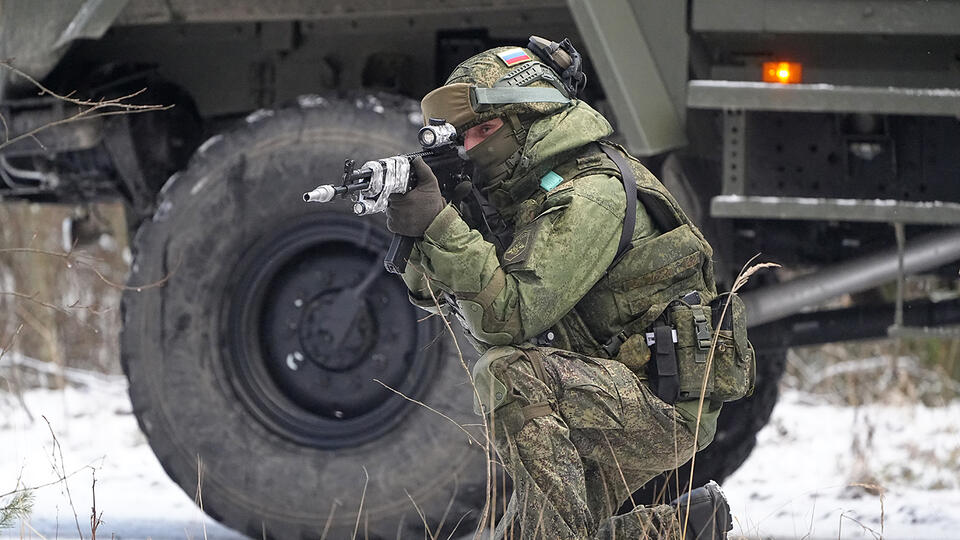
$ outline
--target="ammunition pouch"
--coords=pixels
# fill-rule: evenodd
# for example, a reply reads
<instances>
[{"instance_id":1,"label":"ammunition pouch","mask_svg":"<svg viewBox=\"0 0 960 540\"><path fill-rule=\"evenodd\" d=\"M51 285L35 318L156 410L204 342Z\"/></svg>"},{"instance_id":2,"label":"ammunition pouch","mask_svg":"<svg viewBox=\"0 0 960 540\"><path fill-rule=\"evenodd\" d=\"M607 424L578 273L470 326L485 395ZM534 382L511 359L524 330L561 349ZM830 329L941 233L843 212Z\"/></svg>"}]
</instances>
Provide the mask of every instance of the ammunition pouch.
<instances>
[{"instance_id":1,"label":"ammunition pouch","mask_svg":"<svg viewBox=\"0 0 960 540\"><path fill-rule=\"evenodd\" d=\"M642 379L648 379L659 398L668 403L697 399L703 394L705 400L720 402L735 401L751 394L755 385L756 369L755 352L747 337L744 302L736 294L724 295L707 304L702 303L698 293L692 293L670 303L653 325L642 332L633 333L630 327L614 336L602 346L608 354L625 364Z\"/></svg>"},{"instance_id":2,"label":"ammunition pouch","mask_svg":"<svg viewBox=\"0 0 960 540\"><path fill-rule=\"evenodd\" d=\"M672 302L660 318L677 330L677 341L675 345L677 369L677 401L699 399L702 392L704 399L720 402L736 401L752 393L756 374L755 353L747 338L745 312L743 302L736 294L722 296L707 305L691 304L681 301ZM662 378L666 374L657 372L657 379ZM659 355L659 343L653 343ZM657 380L657 388L663 386L663 382ZM729 305L724 312L728 297Z\"/></svg>"},{"instance_id":3,"label":"ammunition pouch","mask_svg":"<svg viewBox=\"0 0 960 540\"><path fill-rule=\"evenodd\" d=\"M756 353L748 338L746 322L746 311L744 303L736 293L721 296L711 304L714 326L719 329L714 361L714 389L710 398L716 401L734 401L752 395L756 379ZM729 297L729 303L724 314L724 308L727 303ZM719 320L722 314L723 320Z\"/></svg>"}]
</instances>

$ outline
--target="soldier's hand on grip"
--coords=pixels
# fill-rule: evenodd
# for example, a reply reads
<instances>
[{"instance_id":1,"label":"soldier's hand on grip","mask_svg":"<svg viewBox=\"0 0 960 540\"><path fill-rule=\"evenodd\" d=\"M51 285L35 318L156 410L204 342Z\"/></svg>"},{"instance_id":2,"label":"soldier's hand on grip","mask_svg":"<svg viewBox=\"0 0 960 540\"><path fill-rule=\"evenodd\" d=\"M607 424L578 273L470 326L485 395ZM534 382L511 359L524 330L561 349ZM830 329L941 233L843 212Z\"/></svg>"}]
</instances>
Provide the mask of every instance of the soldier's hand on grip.
<instances>
[{"instance_id":1,"label":"soldier's hand on grip","mask_svg":"<svg viewBox=\"0 0 960 540\"><path fill-rule=\"evenodd\" d=\"M417 180L417 187L403 195L391 195L386 212L387 216L387 228L392 232L405 236L420 237L444 207L446 203L441 195L437 178L431 169L419 156L411 164Z\"/></svg>"}]
</instances>

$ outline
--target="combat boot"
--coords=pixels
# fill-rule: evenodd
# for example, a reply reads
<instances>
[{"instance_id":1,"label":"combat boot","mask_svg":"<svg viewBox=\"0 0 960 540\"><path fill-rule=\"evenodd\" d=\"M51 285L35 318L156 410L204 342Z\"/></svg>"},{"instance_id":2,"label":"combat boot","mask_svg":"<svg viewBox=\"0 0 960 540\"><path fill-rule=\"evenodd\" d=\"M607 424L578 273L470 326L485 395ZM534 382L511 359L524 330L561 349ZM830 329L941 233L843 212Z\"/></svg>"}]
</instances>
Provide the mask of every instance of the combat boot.
<instances>
[{"instance_id":1,"label":"combat boot","mask_svg":"<svg viewBox=\"0 0 960 540\"><path fill-rule=\"evenodd\" d=\"M678 519L682 525L686 520L686 528L684 540L726 540L728 531L732 530L732 519L727 501L720 487L716 482L712 480L705 485L695 489L679 497L670 504L676 508ZM689 515L687 518L687 510L689 504Z\"/></svg>"}]
</instances>

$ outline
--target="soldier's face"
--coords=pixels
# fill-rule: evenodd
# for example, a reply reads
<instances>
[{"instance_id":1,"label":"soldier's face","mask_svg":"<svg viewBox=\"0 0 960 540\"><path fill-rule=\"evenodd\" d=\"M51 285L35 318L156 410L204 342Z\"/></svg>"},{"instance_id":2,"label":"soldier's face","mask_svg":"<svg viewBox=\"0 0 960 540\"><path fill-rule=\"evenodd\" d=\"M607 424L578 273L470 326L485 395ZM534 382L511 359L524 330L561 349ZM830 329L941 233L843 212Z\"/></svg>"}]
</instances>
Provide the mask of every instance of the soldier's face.
<instances>
[{"instance_id":1,"label":"soldier's face","mask_svg":"<svg viewBox=\"0 0 960 540\"><path fill-rule=\"evenodd\" d=\"M468 151L494 133L504 124L501 118L495 118L486 122L480 124L469 129L464 132L464 149Z\"/></svg>"}]
</instances>

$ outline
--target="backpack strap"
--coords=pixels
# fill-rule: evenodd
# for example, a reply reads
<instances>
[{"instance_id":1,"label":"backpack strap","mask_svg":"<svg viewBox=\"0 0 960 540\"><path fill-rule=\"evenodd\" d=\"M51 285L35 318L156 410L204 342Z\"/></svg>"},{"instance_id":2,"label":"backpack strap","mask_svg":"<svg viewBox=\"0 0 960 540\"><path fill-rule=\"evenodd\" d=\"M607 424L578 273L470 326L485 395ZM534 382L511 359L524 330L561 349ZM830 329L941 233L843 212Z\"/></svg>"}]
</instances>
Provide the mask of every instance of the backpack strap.
<instances>
[{"instance_id":1,"label":"backpack strap","mask_svg":"<svg viewBox=\"0 0 960 540\"><path fill-rule=\"evenodd\" d=\"M616 254L610 267L614 267L632 246L631 240L635 231L636 221L637 193L637 184L634 172L621 153L601 143L601 148L606 155L611 158L621 173L621 177L626 195L626 207L622 230Z\"/></svg>"},{"instance_id":2,"label":"backpack strap","mask_svg":"<svg viewBox=\"0 0 960 540\"><path fill-rule=\"evenodd\" d=\"M633 247L631 241L636 225L636 209L638 196L653 222L662 234L683 225L665 201L644 190L639 189L635 171L619 148L601 143L600 148L614 163L620 172L626 196L626 211L617 253L609 267L608 271L618 264L623 256ZM673 403L676 399L679 383L677 378L676 359L673 342L668 333L657 337L661 341L655 350L657 369L660 379L658 394L663 400ZM625 329L615 333L608 341L601 346L612 359L617 355L621 346L631 334L644 330L640 328L633 328L629 332Z\"/></svg>"},{"instance_id":3,"label":"backpack strap","mask_svg":"<svg viewBox=\"0 0 960 540\"><path fill-rule=\"evenodd\" d=\"M635 223L636 200L638 196L653 222L662 234L677 228L683 224L678 218L667 202L644 190L638 190L635 173L632 166L617 147L612 147L607 144L600 144L601 148L607 156L611 158L621 172L621 176L627 196L627 214L624 221L624 231L621 237L621 248L623 244L623 240L625 236L628 242L632 236ZM623 254L618 250L618 257ZM634 188L628 189L628 184Z\"/></svg>"}]
</instances>

